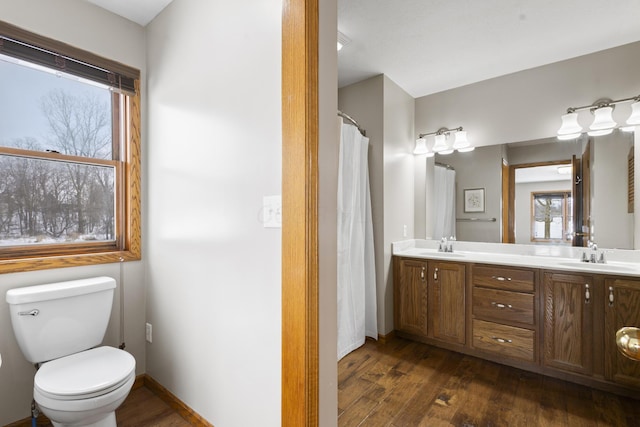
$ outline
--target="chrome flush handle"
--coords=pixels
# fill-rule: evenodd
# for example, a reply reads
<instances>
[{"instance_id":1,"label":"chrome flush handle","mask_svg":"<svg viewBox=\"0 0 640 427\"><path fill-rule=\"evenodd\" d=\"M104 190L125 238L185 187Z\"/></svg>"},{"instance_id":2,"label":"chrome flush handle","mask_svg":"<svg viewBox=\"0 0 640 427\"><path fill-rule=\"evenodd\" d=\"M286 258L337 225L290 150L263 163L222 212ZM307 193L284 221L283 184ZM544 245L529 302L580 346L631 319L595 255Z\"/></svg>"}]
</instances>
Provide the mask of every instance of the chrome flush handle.
<instances>
[{"instance_id":1,"label":"chrome flush handle","mask_svg":"<svg viewBox=\"0 0 640 427\"><path fill-rule=\"evenodd\" d=\"M29 315L32 316L36 316L39 314L39 310L38 309L34 309L30 311L20 312L18 312L18 315L21 316L25 316Z\"/></svg>"}]
</instances>

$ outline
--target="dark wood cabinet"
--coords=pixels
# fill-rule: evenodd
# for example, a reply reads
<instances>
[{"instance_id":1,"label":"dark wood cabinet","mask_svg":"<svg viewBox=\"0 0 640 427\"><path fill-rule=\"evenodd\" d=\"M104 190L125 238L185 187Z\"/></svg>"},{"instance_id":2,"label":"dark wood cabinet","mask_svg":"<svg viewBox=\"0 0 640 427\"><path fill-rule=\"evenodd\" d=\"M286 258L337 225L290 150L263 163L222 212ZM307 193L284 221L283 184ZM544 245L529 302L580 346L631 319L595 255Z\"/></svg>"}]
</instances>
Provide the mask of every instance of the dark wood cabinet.
<instances>
[{"instance_id":1,"label":"dark wood cabinet","mask_svg":"<svg viewBox=\"0 0 640 427\"><path fill-rule=\"evenodd\" d=\"M547 272L544 275L544 342L543 361L545 366L588 375L592 374L593 350L593 328L594 296L593 277L589 275L570 274Z\"/></svg>"},{"instance_id":2,"label":"dark wood cabinet","mask_svg":"<svg viewBox=\"0 0 640 427\"><path fill-rule=\"evenodd\" d=\"M537 362L537 343L538 329L536 311L536 271L532 269L514 268L499 266L473 265L472 270L472 340L471 344L472 348L491 354L503 362L506 358L516 361Z\"/></svg>"},{"instance_id":3,"label":"dark wood cabinet","mask_svg":"<svg viewBox=\"0 0 640 427\"><path fill-rule=\"evenodd\" d=\"M614 382L631 386L640 387L640 362L629 359L618 351L615 340L616 332L624 326L640 327L640 280L616 279L605 279L604 284L604 297L605 325L604 330L605 374L606 378Z\"/></svg>"},{"instance_id":4,"label":"dark wood cabinet","mask_svg":"<svg viewBox=\"0 0 640 427\"><path fill-rule=\"evenodd\" d=\"M640 327L640 278L615 276L604 274L546 270L516 266L505 266L443 260L393 257L394 288L394 318L396 333L404 337L551 376L629 395L636 395L640 387L640 362L628 359L619 352L615 340L616 331L625 326Z\"/></svg>"},{"instance_id":5,"label":"dark wood cabinet","mask_svg":"<svg viewBox=\"0 0 640 427\"><path fill-rule=\"evenodd\" d=\"M394 274L398 275L394 283L394 320L396 332L407 334L413 338L431 339L454 344L464 344L466 327L465 314L465 265L460 263L431 261L406 258L395 258L394 263Z\"/></svg>"},{"instance_id":6,"label":"dark wood cabinet","mask_svg":"<svg viewBox=\"0 0 640 427\"><path fill-rule=\"evenodd\" d=\"M394 282L394 322L396 330L420 337L427 337L428 333L427 314L428 307L427 268L427 261L423 260L400 258L394 259L394 271L398 278Z\"/></svg>"},{"instance_id":7,"label":"dark wood cabinet","mask_svg":"<svg viewBox=\"0 0 640 427\"><path fill-rule=\"evenodd\" d=\"M448 262L431 261L429 265L429 307L428 320L430 332L429 336L438 340L455 344L465 344L465 309L466 305L465 296L466 277L464 264Z\"/></svg>"}]
</instances>

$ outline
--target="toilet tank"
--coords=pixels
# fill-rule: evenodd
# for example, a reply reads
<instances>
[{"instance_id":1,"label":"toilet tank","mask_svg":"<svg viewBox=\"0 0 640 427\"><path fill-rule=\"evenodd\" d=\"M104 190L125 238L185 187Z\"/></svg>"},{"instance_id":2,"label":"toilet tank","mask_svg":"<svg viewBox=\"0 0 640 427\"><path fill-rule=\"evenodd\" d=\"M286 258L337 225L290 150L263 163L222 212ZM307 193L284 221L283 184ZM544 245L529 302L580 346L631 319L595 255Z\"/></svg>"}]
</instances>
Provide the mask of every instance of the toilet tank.
<instances>
[{"instance_id":1,"label":"toilet tank","mask_svg":"<svg viewBox=\"0 0 640 427\"><path fill-rule=\"evenodd\" d=\"M102 343L110 317L116 283L114 279L109 277L90 278L11 289L6 292L6 300L10 307L10 315L15 337L26 359L33 363L43 362L79 352L96 346Z\"/></svg>"}]
</instances>

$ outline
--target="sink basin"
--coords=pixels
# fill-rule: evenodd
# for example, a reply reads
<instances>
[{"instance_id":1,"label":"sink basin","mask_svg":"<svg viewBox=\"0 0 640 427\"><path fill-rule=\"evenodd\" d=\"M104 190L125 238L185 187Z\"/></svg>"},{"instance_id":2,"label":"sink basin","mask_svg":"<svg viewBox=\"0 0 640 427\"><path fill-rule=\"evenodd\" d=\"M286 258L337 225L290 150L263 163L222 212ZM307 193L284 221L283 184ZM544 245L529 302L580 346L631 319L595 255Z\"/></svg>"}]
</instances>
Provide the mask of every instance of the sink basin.
<instances>
[{"instance_id":1,"label":"sink basin","mask_svg":"<svg viewBox=\"0 0 640 427\"><path fill-rule=\"evenodd\" d=\"M595 270L610 271L631 272L638 271L638 269L623 265L608 263L601 264L597 263L591 263L576 261L571 261L567 262L561 262L557 265L574 268L590 269Z\"/></svg>"},{"instance_id":2,"label":"sink basin","mask_svg":"<svg viewBox=\"0 0 640 427\"><path fill-rule=\"evenodd\" d=\"M422 252L418 255L434 257L451 258L462 258L466 255L454 252L439 252L435 251L431 252L427 251L428 252Z\"/></svg>"}]
</instances>

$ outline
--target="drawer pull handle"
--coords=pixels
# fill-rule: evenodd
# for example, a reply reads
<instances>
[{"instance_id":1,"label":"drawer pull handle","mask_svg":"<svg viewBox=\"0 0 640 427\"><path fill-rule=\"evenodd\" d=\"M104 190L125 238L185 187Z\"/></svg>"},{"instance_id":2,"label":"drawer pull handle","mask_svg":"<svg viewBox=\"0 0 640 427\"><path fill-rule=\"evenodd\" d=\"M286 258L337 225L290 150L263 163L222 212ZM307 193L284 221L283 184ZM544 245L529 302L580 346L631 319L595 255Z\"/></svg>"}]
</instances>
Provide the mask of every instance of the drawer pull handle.
<instances>
[{"instance_id":1,"label":"drawer pull handle","mask_svg":"<svg viewBox=\"0 0 640 427\"><path fill-rule=\"evenodd\" d=\"M509 277L497 276L492 276L492 280L493 279L500 281L510 281L513 279Z\"/></svg>"},{"instance_id":2,"label":"drawer pull handle","mask_svg":"<svg viewBox=\"0 0 640 427\"><path fill-rule=\"evenodd\" d=\"M425 267L422 267L421 274L420 273L421 281L425 281L426 276L425 273L426 270Z\"/></svg>"},{"instance_id":3,"label":"drawer pull handle","mask_svg":"<svg viewBox=\"0 0 640 427\"><path fill-rule=\"evenodd\" d=\"M609 305L610 307L613 306L614 302L614 290L612 286L610 286L609 289Z\"/></svg>"},{"instance_id":4,"label":"drawer pull handle","mask_svg":"<svg viewBox=\"0 0 640 427\"><path fill-rule=\"evenodd\" d=\"M508 308L506 309L511 309L513 308L511 304L505 304L494 302L492 302L491 305L499 309L503 309Z\"/></svg>"},{"instance_id":5,"label":"drawer pull handle","mask_svg":"<svg viewBox=\"0 0 640 427\"><path fill-rule=\"evenodd\" d=\"M585 302L586 304L590 303L590 288L589 284L585 284Z\"/></svg>"},{"instance_id":6,"label":"drawer pull handle","mask_svg":"<svg viewBox=\"0 0 640 427\"><path fill-rule=\"evenodd\" d=\"M512 343L512 340L508 339L506 339L498 337L493 336L490 338L500 343Z\"/></svg>"},{"instance_id":7,"label":"drawer pull handle","mask_svg":"<svg viewBox=\"0 0 640 427\"><path fill-rule=\"evenodd\" d=\"M434 270L434 274L433 276L435 281L439 280L438 279L438 268L435 268Z\"/></svg>"}]
</instances>

